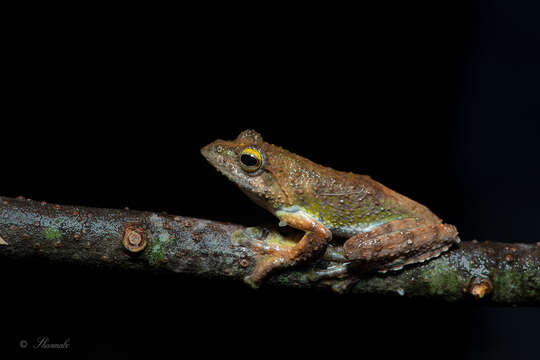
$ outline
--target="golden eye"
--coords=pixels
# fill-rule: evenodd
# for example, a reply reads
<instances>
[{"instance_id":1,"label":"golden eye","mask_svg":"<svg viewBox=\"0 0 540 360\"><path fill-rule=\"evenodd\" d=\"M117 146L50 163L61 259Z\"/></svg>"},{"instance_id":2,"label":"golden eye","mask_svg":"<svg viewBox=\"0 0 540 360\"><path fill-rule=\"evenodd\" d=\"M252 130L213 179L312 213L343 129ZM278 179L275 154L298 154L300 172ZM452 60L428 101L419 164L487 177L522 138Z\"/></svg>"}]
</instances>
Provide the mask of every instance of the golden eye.
<instances>
[{"instance_id":1,"label":"golden eye","mask_svg":"<svg viewBox=\"0 0 540 360\"><path fill-rule=\"evenodd\" d=\"M242 169L250 173L254 172L258 170L262 167L263 163L263 159L262 155L259 150L249 147L241 151L239 159Z\"/></svg>"}]
</instances>

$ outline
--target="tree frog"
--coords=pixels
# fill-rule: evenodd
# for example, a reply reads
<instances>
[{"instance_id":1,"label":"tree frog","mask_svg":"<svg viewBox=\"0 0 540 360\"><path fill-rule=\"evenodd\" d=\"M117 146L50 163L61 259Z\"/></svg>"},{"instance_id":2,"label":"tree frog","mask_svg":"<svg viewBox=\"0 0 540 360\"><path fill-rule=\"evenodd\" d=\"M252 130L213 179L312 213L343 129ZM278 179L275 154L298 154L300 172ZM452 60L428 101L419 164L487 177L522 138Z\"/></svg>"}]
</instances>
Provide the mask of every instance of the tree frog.
<instances>
[{"instance_id":1,"label":"tree frog","mask_svg":"<svg viewBox=\"0 0 540 360\"><path fill-rule=\"evenodd\" d=\"M426 207L392 190L367 176L335 170L315 163L307 159L264 141L259 133L253 130L245 130L233 141L217 140L202 148L201 153L215 168L233 182L256 203L269 211L278 218L281 226L288 225L304 232L303 237L293 246L272 245L256 239L245 241L242 245L248 246L259 255L254 272L244 280L255 288L273 270L316 260L324 254L333 236L346 238L340 255L344 263L357 265L383 272L400 269L405 265L424 261L437 256L459 241L457 230L453 225L446 224Z\"/></svg>"}]
</instances>

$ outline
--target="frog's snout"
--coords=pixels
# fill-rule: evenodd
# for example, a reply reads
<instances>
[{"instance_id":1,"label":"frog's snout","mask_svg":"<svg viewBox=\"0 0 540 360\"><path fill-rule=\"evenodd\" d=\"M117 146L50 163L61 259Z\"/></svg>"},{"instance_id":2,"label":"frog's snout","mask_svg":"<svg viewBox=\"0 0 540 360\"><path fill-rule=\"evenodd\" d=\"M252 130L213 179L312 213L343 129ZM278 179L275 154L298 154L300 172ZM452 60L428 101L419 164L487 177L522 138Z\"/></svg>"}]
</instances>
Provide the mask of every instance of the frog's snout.
<instances>
[{"instance_id":1,"label":"frog's snout","mask_svg":"<svg viewBox=\"0 0 540 360\"><path fill-rule=\"evenodd\" d=\"M227 147L225 141L217 140L201 148L200 152L210 163L215 164L224 162L226 158L232 158L233 152Z\"/></svg>"},{"instance_id":2,"label":"frog's snout","mask_svg":"<svg viewBox=\"0 0 540 360\"><path fill-rule=\"evenodd\" d=\"M208 160L209 160L210 153L212 152L212 144L208 144L200 149L201 154Z\"/></svg>"},{"instance_id":3,"label":"frog's snout","mask_svg":"<svg viewBox=\"0 0 540 360\"><path fill-rule=\"evenodd\" d=\"M218 140L207 145L201 148L200 153L205 157L208 162L218 170L224 173L230 172L231 170L232 158L230 153L221 141Z\"/></svg>"}]
</instances>

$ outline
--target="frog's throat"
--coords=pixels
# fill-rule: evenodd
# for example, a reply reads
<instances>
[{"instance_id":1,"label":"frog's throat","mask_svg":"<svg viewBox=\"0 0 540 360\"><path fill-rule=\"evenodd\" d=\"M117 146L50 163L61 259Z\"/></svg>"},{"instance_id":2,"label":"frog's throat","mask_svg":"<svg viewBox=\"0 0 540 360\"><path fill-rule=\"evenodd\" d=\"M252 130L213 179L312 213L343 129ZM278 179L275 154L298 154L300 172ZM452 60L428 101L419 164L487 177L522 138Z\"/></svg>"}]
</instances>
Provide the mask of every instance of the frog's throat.
<instances>
[{"instance_id":1,"label":"frog's throat","mask_svg":"<svg viewBox=\"0 0 540 360\"><path fill-rule=\"evenodd\" d=\"M284 206L283 200L280 200L278 196L274 193L270 191L266 194L259 192L254 191L251 187L247 186L243 186L239 183L236 184L242 192L256 204L261 207L265 209L275 215L275 212L280 209ZM287 194L283 193L282 189L279 187L282 196L281 199L283 199L283 197L287 198Z\"/></svg>"}]
</instances>

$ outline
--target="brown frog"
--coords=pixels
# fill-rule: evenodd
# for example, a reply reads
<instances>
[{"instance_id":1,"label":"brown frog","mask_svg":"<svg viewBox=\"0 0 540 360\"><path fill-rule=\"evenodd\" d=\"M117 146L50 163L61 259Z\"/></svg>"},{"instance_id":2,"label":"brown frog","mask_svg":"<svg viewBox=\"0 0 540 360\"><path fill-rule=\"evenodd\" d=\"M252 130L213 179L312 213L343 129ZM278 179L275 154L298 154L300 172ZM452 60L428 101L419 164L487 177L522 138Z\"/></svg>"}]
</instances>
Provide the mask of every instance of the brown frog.
<instances>
[{"instance_id":1,"label":"brown frog","mask_svg":"<svg viewBox=\"0 0 540 360\"><path fill-rule=\"evenodd\" d=\"M382 272L401 269L405 265L424 261L437 256L459 241L457 230L453 225L445 224L426 207L390 189L367 176L339 171L321 165L274 145L264 142L260 134L252 130L245 130L233 141L217 140L201 149L203 156L218 170L232 181L255 202L279 218L281 226L287 225L305 232L302 238L293 246L272 245L255 239L245 240L241 244L264 256L258 257L256 270L244 280L255 288L267 274L275 269L316 260L324 254L333 235L346 238L342 252L334 255L346 264L351 264ZM348 270L344 265L339 272L333 271L333 276Z\"/></svg>"}]
</instances>

